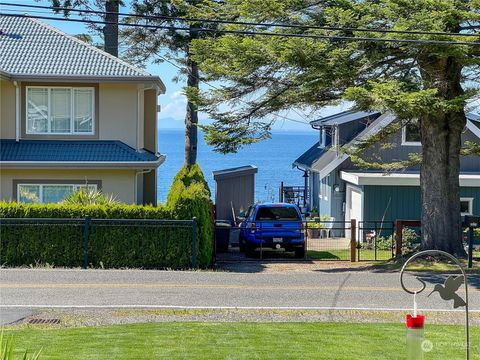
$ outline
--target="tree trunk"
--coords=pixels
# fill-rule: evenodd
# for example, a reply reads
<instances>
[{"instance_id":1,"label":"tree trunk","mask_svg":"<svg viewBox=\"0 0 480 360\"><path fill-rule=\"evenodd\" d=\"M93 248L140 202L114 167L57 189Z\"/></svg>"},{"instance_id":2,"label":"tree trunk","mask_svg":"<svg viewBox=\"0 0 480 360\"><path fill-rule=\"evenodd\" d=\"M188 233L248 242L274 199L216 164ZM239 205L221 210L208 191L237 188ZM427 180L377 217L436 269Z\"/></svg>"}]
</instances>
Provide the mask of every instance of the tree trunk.
<instances>
[{"instance_id":1,"label":"tree trunk","mask_svg":"<svg viewBox=\"0 0 480 360\"><path fill-rule=\"evenodd\" d=\"M460 196L460 187L459 183L461 135L466 123L466 119L463 109L446 113L440 112L429 114L421 118L421 137L423 157L420 178L422 205L422 249L437 249L459 256L465 255L461 233ZM453 99L463 94L460 83L461 65L450 59L443 59L434 63L430 60L421 67L422 76L427 87L435 87L439 89L438 96L446 100Z\"/></svg>"},{"instance_id":2,"label":"tree trunk","mask_svg":"<svg viewBox=\"0 0 480 360\"><path fill-rule=\"evenodd\" d=\"M196 163L197 159L198 126L198 112L197 105L192 102L191 99L187 99L186 115L185 120L185 164L190 166ZM198 89L199 87L199 73L198 64L192 60L188 48L186 54L187 80L187 87ZM191 31L190 34L191 39L196 38L197 34L195 31Z\"/></svg>"},{"instance_id":3,"label":"tree trunk","mask_svg":"<svg viewBox=\"0 0 480 360\"><path fill-rule=\"evenodd\" d=\"M103 29L104 41L104 48L106 52L118 58L118 24L119 0L107 0L105 4L105 8L107 13L105 16L105 21L108 23L114 23L112 24L106 24Z\"/></svg>"}]
</instances>

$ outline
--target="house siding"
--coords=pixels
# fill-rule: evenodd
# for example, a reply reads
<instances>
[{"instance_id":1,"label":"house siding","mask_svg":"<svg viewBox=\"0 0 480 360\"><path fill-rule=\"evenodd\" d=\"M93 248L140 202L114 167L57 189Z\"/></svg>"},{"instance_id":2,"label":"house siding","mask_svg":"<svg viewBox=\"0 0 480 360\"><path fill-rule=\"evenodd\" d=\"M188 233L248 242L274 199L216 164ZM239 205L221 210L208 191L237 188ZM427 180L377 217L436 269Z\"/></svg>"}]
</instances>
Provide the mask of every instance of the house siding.
<instances>
[{"instance_id":1,"label":"house siding","mask_svg":"<svg viewBox=\"0 0 480 360\"><path fill-rule=\"evenodd\" d=\"M15 123L16 115L15 117L16 95L16 89L12 82L4 80L0 80L0 138L7 139L15 139L16 135L15 128Z\"/></svg>"},{"instance_id":2,"label":"house siding","mask_svg":"<svg viewBox=\"0 0 480 360\"><path fill-rule=\"evenodd\" d=\"M131 170L77 170L73 169L59 170L50 170L32 169L26 170L14 169L10 170L6 169L1 169L1 185L0 200L7 201L15 200L13 185L14 180L55 180L62 184L62 180L79 180L86 181L90 180L101 181L102 185L102 191L107 194L113 194L121 202L132 204L135 203L135 171Z\"/></svg>"},{"instance_id":3,"label":"house siding","mask_svg":"<svg viewBox=\"0 0 480 360\"><path fill-rule=\"evenodd\" d=\"M421 203L420 188L416 186L363 186L364 196L364 220L370 221L377 220L394 221L398 219L413 220L419 220L421 217ZM480 187L462 187L460 190L460 197L474 197L473 214L480 214Z\"/></svg>"},{"instance_id":4,"label":"house siding","mask_svg":"<svg viewBox=\"0 0 480 360\"><path fill-rule=\"evenodd\" d=\"M363 158L371 162L389 163L395 161L407 160L411 153L422 153L422 147L413 145L402 145L402 131L400 130L380 143L376 143L365 151ZM480 156L470 156L468 157L462 157L460 163L462 172L478 172L480 168ZM469 141L478 143L479 139L470 130L466 130L462 135L462 143ZM415 166L408 168L411 170L419 170L421 166ZM358 169L356 165L352 164L351 168ZM389 144L389 146L385 148L385 144Z\"/></svg>"}]
</instances>

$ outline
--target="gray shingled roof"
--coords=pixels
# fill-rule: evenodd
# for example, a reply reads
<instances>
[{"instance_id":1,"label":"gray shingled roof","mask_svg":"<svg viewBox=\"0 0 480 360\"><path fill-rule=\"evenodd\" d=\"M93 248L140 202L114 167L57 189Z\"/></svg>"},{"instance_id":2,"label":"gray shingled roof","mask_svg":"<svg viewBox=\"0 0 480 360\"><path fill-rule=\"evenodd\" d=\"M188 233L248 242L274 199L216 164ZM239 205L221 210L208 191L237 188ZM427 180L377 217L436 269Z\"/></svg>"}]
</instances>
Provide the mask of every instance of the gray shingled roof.
<instances>
[{"instance_id":1,"label":"gray shingled roof","mask_svg":"<svg viewBox=\"0 0 480 360\"><path fill-rule=\"evenodd\" d=\"M35 77L50 76L97 78L142 79L162 82L159 78L148 73L95 47L64 33L57 29L38 20L28 18L0 16L0 71L6 72L13 77L30 75Z\"/></svg>"}]
</instances>

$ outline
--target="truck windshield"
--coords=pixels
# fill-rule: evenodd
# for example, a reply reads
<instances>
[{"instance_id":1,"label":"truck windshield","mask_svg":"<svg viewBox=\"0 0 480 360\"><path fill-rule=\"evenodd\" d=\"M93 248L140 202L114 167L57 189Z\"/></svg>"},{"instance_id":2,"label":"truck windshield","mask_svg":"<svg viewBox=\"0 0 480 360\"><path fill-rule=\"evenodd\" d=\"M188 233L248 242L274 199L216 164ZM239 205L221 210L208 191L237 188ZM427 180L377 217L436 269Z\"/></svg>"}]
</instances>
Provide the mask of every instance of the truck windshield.
<instances>
[{"instance_id":1,"label":"truck windshield","mask_svg":"<svg viewBox=\"0 0 480 360\"><path fill-rule=\"evenodd\" d=\"M299 221L300 219L299 215L295 208L291 207L260 207L257 212L256 216L256 220L272 220L293 221Z\"/></svg>"}]
</instances>

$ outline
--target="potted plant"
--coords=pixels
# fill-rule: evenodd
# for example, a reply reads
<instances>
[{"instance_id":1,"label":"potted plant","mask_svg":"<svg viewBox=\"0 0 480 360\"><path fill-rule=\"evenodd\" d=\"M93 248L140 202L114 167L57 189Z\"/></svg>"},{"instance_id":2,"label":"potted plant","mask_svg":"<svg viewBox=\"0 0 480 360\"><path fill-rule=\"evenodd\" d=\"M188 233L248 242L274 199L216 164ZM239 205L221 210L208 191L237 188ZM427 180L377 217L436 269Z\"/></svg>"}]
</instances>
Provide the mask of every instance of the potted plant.
<instances>
[{"instance_id":1,"label":"potted plant","mask_svg":"<svg viewBox=\"0 0 480 360\"><path fill-rule=\"evenodd\" d=\"M310 238L320 238L321 232L321 228L323 228L323 224L319 222L318 223L319 218L315 218L314 221L309 221L306 223L307 237Z\"/></svg>"}]
</instances>

